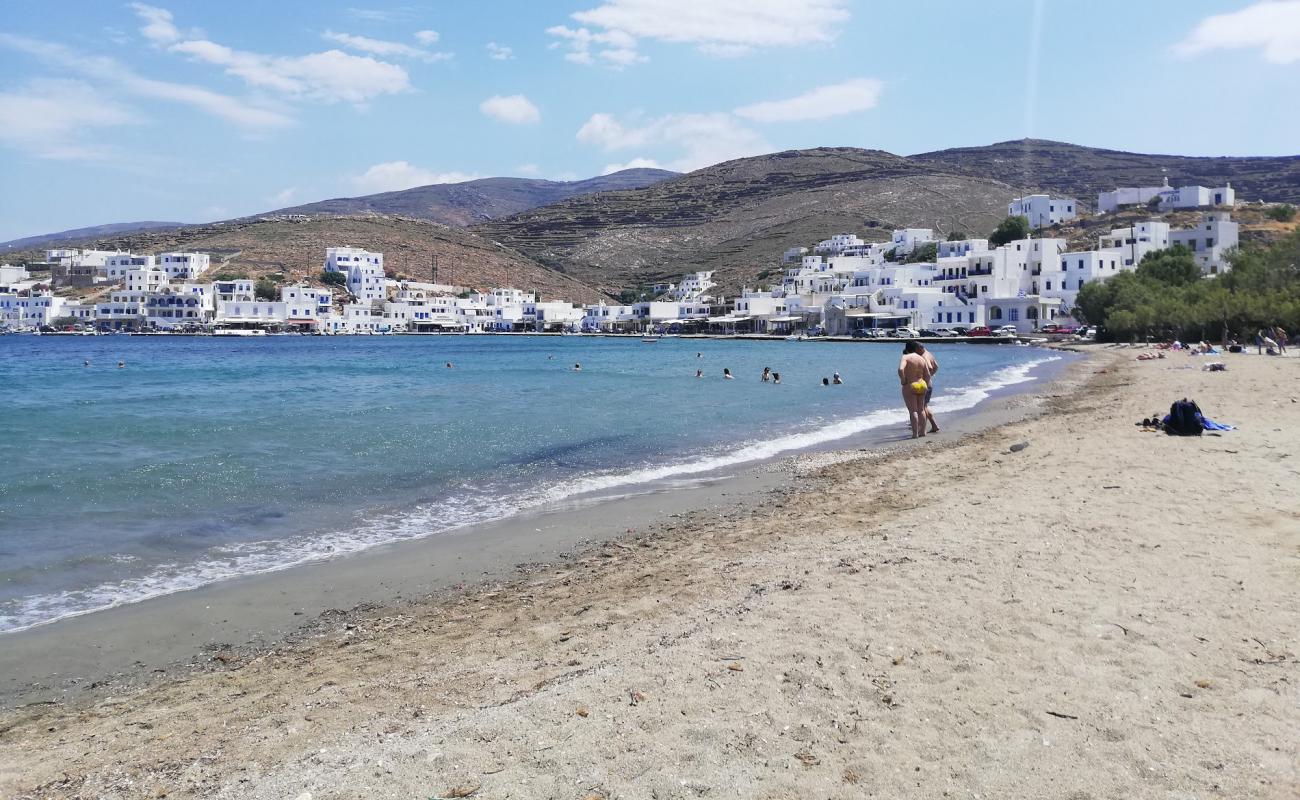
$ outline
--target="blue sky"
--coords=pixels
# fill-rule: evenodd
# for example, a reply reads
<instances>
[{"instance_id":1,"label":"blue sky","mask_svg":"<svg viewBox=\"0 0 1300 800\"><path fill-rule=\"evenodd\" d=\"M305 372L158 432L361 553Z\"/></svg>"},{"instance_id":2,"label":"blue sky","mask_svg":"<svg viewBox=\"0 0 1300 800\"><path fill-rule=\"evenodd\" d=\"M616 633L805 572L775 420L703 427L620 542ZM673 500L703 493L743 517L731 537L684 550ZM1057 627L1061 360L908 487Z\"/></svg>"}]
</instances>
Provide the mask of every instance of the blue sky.
<instances>
[{"instance_id":1,"label":"blue sky","mask_svg":"<svg viewBox=\"0 0 1300 800\"><path fill-rule=\"evenodd\" d=\"M534 2L246 2L242 0L132 3L6 0L0 26L0 239L108 222L159 219L193 222L231 217L314 200L496 175L575 179L633 164L687 170L735 157L794 148L853 145L905 154L1033 136L1117 149L1199 155L1289 155L1300 142L1300 0L1262 2L1014 0L888 3L872 0L538 0Z\"/></svg>"}]
</instances>

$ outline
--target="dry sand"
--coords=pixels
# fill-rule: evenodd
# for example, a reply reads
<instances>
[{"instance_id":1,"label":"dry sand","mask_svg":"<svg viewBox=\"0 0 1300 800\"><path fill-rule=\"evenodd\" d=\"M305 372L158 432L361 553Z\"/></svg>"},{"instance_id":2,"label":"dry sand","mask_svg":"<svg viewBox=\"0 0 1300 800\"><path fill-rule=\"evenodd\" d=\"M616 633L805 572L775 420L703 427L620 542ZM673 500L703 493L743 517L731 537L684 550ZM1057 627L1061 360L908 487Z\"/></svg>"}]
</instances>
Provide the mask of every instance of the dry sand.
<instances>
[{"instance_id":1,"label":"dry sand","mask_svg":"<svg viewBox=\"0 0 1300 800\"><path fill-rule=\"evenodd\" d=\"M1056 388L1049 414L949 442L939 437L885 456L837 460L796 489L736 513L698 512L659 531L601 545L583 557L446 601L355 617L311 641L123 696L25 708L0 716L0 797L407 798L723 798L992 797L1095 798L1296 797L1300 790L1300 491L1300 358L1232 357L1227 373L1205 373L1187 356L1139 364L1121 350L1102 352ZM1185 439L1141 432L1133 423L1185 395L1239 432Z\"/></svg>"}]
</instances>

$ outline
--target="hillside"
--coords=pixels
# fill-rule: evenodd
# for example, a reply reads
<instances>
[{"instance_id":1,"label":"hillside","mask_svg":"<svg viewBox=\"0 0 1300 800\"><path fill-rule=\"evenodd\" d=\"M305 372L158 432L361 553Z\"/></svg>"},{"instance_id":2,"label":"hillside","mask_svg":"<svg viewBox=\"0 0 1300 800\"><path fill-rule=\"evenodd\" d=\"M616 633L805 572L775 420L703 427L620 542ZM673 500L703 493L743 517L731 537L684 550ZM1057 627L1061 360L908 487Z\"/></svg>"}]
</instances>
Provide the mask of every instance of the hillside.
<instances>
[{"instance_id":1,"label":"hillside","mask_svg":"<svg viewBox=\"0 0 1300 800\"><path fill-rule=\"evenodd\" d=\"M129 250L145 254L171 250L191 250L211 253L213 265L208 275L251 277L280 274L287 280L319 277L327 246L355 246L383 252L386 267L401 276L423 281L431 280L431 257L437 254L440 281L477 289L508 285L539 291L544 298L597 303L602 296L590 287L464 230L408 218L367 216L363 217L328 217L299 222L275 220L216 223L155 232L142 232L70 242L74 246ZM36 249L14 254L36 260L42 255Z\"/></svg>"},{"instance_id":2,"label":"hillside","mask_svg":"<svg viewBox=\"0 0 1300 800\"><path fill-rule=\"evenodd\" d=\"M177 222L141 221L140 222L114 223L68 230L53 233L31 236L0 243L0 250L12 252L36 248L45 248L67 241L126 234L137 231L162 230L183 227L186 223Z\"/></svg>"},{"instance_id":3,"label":"hillside","mask_svg":"<svg viewBox=\"0 0 1300 800\"><path fill-rule=\"evenodd\" d=\"M1134 153L1086 147L1047 140L1025 139L980 147L958 148L909 156L909 160L943 169L996 180L1020 189L1066 193L1077 198L1085 208L1095 208L1096 194L1123 186L1159 185L1166 176L1173 186L1189 185L1220 186L1230 180L1240 200L1300 203L1300 156L1264 157L1197 157Z\"/></svg>"},{"instance_id":4,"label":"hillside","mask_svg":"<svg viewBox=\"0 0 1300 800\"><path fill-rule=\"evenodd\" d=\"M986 234L1005 214L1005 206L1014 190L996 181L950 172L884 152L844 148L822 148L772 154L723 163L639 189L584 196L477 226L473 229L605 291L645 285L689 270L714 269L724 290L732 291L756 281L776 264L781 253L790 246L811 244L836 232L854 231L868 238L886 239L892 227L930 226L940 230Z\"/></svg>"},{"instance_id":5,"label":"hillside","mask_svg":"<svg viewBox=\"0 0 1300 800\"><path fill-rule=\"evenodd\" d=\"M1026 191L1043 190L1071 194L1090 206L1096 193L1120 186L1158 184L1164 174L1175 184L1219 185L1232 180L1240 201L1281 200L1300 202L1300 156L1271 158L1209 158L1132 154L1036 139L907 156L850 148L826 148L778 153L724 163L639 189L580 197L476 226L475 230L605 291L642 286L695 269L714 269L725 292L768 281L776 272L780 255L791 246L807 246L838 232L853 232L869 240L884 240L893 227L931 227L941 232L986 236L1005 214L1005 203Z\"/></svg>"},{"instance_id":6,"label":"hillside","mask_svg":"<svg viewBox=\"0 0 1300 800\"><path fill-rule=\"evenodd\" d=\"M437 184L353 198L337 198L276 210L273 214L345 215L373 214L396 215L429 220L447 225L464 226L510 215L584 194L644 187L675 176L679 173L654 169L630 169L580 181L561 182L535 179L497 177L452 184Z\"/></svg>"}]
</instances>

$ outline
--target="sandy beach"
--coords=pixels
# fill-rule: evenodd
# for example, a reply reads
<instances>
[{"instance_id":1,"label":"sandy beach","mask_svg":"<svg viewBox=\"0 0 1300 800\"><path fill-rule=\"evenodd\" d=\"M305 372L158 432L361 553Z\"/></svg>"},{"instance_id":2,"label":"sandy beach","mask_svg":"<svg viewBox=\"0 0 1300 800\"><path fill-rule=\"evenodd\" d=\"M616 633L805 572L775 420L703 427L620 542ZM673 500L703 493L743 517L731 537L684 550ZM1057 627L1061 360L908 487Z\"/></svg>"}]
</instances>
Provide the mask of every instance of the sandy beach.
<instances>
[{"instance_id":1,"label":"sandy beach","mask_svg":"<svg viewBox=\"0 0 1300 800\"><path fill-rule=\"evenodd\" d=\"M683 798L1030 797L1089 798L1296 797L1300 792L1300 491L1300 358L1226 357L1228 372L1202 372L1193 357L1136 363L1134 350L1095 348L1095 354L1041 393L1041 414L967 435L952 432L884 452L807 456L794 487L644 525L620 538L450 595L322 618L313 635L263 651L219 653L202 668L131 689L111 684L65 703L38 703L0 714L0 798ZM1136 422L1185 396L1237 431L1188 439L1141 431Z\"/></svg>"}]
</instances>

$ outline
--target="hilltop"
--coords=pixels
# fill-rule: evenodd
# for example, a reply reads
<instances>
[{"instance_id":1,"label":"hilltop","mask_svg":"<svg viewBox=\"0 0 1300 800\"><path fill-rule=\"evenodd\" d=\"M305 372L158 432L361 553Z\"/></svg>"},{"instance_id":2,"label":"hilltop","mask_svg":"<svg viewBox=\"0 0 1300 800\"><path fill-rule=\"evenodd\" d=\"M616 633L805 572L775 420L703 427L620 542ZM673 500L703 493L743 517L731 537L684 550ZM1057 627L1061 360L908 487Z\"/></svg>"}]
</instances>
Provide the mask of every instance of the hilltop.
<instances>
[{"instance_id":1,"label":"hilltop","mask_svg":"<svg viewBox=\"0 0 1300 800\"><path fill-rule=\"evenodd\" d=\"M1063 193L1076 197L1084 207L1093 208L1098 193L1124 186L1158 186L1166 176L1173 186L1192 185L1221 186L1230 180L1240 200L1300 203L1300 156L1264 157L1199 157L1135 153L1096 148L1046 140L1022 139L978 147L957 148L908 156L911 161L959 173L994 179L1020 189Z\"/></svg>"},{"instance_id":2,"label":"hilltop","mask_svg":"<svg viewBox=\"0 0 1300 800\"><path fill-rule=\"evenodd\" d=\"M0 243L0 249L11 252L52 246L64 242L125 234L138 231L163 230L181 227L187 224L180 222L141 221L135 222L105 224L31 236Z\"/></svg>"},{"instance_id":3,"label":"hilltop","mask_svg":"<svg viewBox=\"0 0 1300 800\"><path fill-rule=\"evenodd\" d=\"M510 215L580 195L606 191L639 188L673 177L679 173L656 169L629 169L589 179L565 182L536 179L498 177L446 184L436 184L358 197L332 199L280 209L269 214L348 215L370 214L395 215L428 220L454 226L465 226Z\"/></svg>"},{"instance_id":4,"label":"hilltop","mask_svg":"<svg viewBox=\"0 0 1300 800\"><path fill-rule=\"evenodd\" d=\"M212 253L212 266L206 276L253 277L277 275L286 281L317 278L322 268L326 246L355 246L383 252L386 267L399 277L430 281L432 256L437 255L440 281L481 290L508 284L536 290L545 298L597 303L600 293L568 276L559 274L520 254L463 230L422 220L398 217L367 216L363 217L326 217L303 221L253 220L190 226L166 231L147 231L69 242L76 246L154 253L170 250L188 250ZM14 254L40 260L37 250Z\"/></svg>"}]
</instances>

